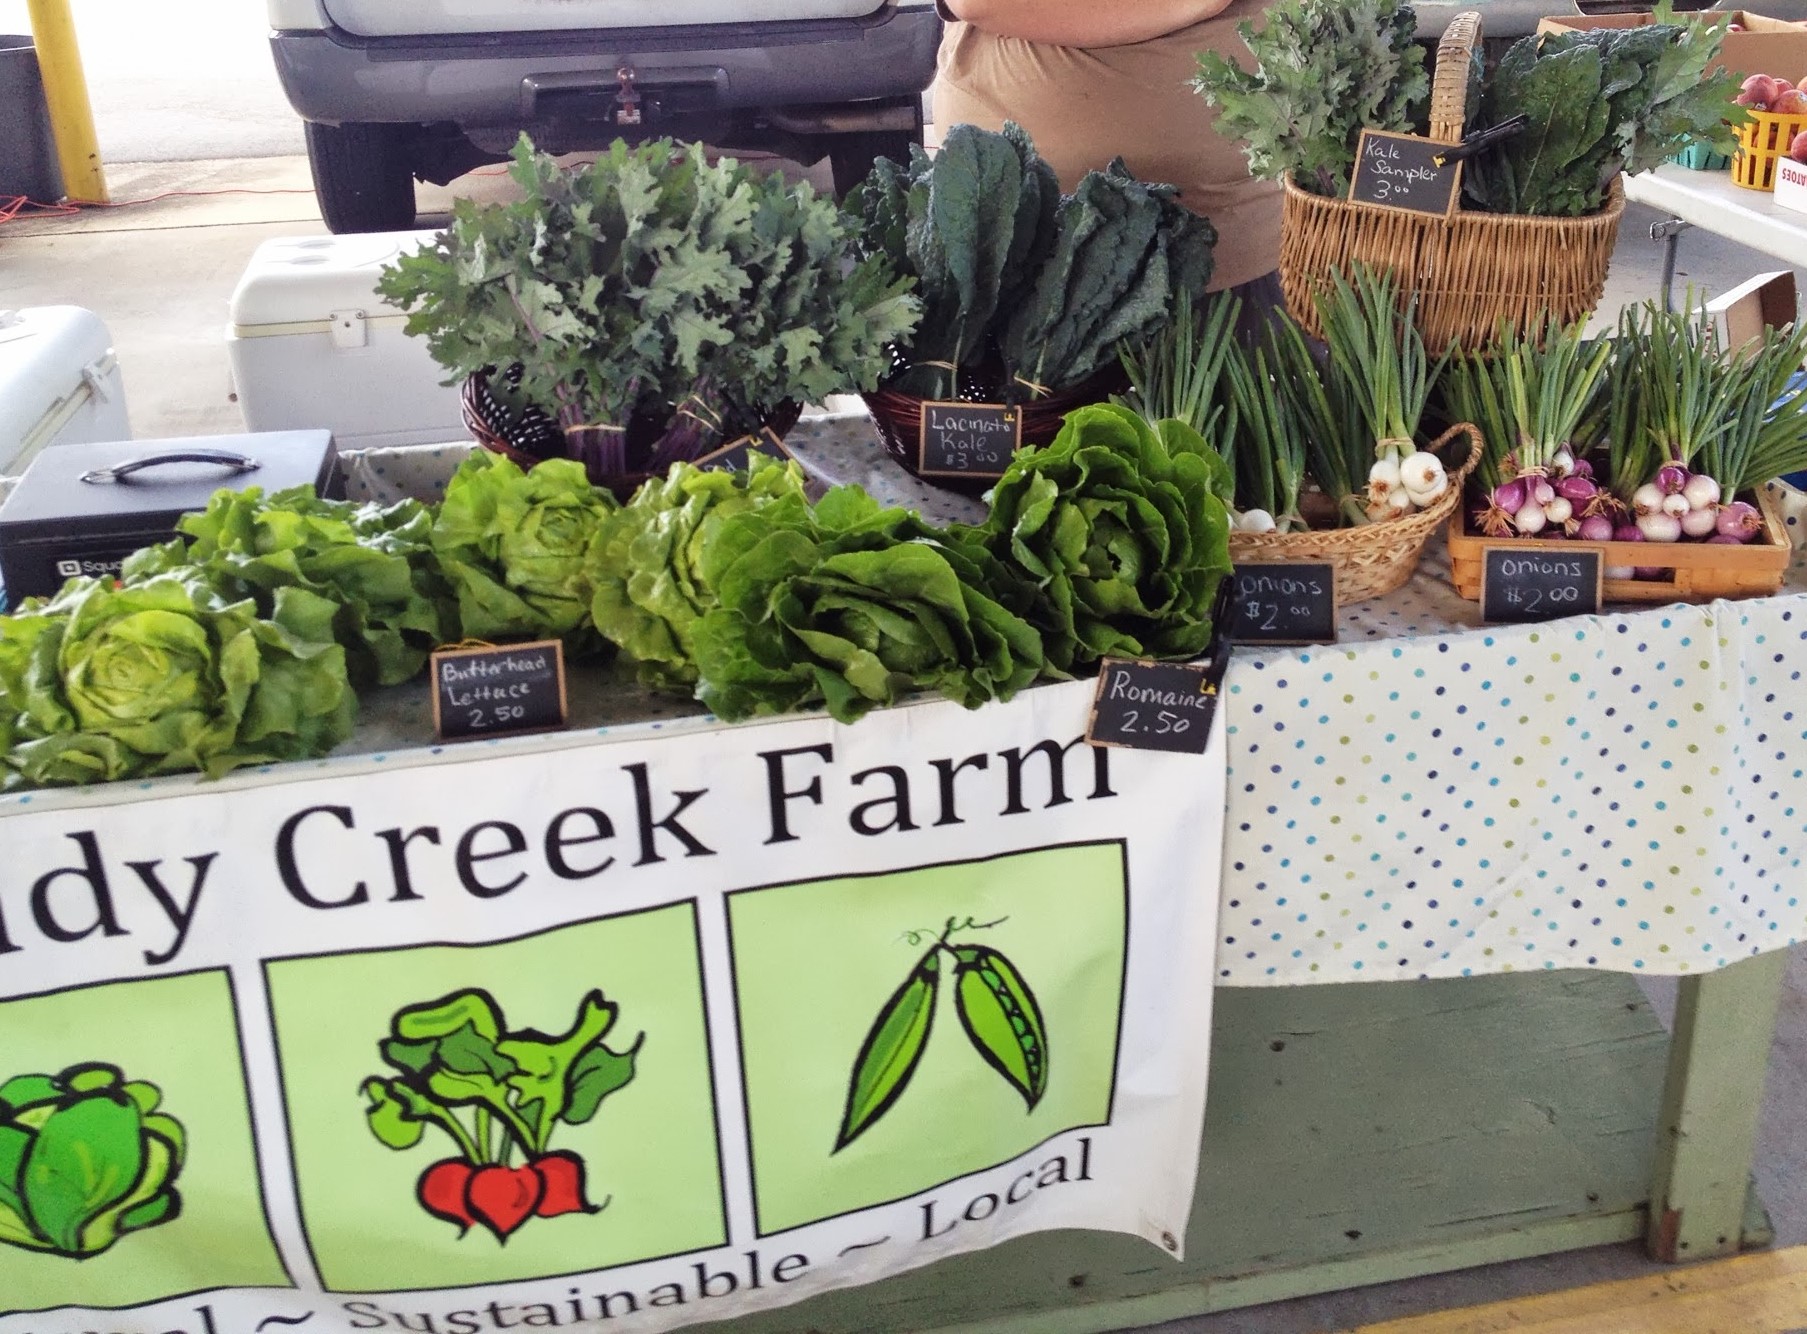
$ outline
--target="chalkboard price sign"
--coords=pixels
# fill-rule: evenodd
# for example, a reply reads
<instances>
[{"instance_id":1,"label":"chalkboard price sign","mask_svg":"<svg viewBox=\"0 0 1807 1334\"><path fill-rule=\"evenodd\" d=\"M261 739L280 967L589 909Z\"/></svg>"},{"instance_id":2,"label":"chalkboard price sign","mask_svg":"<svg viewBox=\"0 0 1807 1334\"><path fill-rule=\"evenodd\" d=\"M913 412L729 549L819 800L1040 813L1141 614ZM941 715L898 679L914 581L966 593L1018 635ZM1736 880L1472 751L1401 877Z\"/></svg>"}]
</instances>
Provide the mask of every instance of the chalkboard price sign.
<instances>
[{"instance_id":1,"label":"chalkboard price sign","mask_svg":"<svg viewBox=\"0 0 1807 1334\"><path fill-rule=\"evenodd\" d=\"M432 655L430 674L435 734L442 740L554 730L565 725L567 710L562 644L556 639L521 644L440 650Z\"/></svg>"},{"instance_id":2,"label":"chalkboard price sign","mask_svg":"<svg viewBox=\"0 0 1807 1334\"><path fill-rule=\"evenodd\" d=\"M1197 664L1160 662L1104 658L1086 736L1089 744L1199 754L1207 750L1223 672L1222 660Z\"/></svg>"},{"instance_id":3,"label":"chalkboard price sign","mask_svg":"<svg viewBox=\"0 0 1807 1334\"><path fill-rule=\"evenodd\" d=\"M1366 129L1362 130L1350 195L1353 201L1426 214L1447 215L1455 206L1461 175L1461 163L1453 162L1439 166L1433 159L1453 145L1418 136Z\"/></svg>"},{"instance_id":4,"label":"chalkboard price sign","mask_svg":"<svg viewBox=\"0 0 1807 1334\"><path fill-rule=\"evenodd\" d=\"M1302 644L1337 642L1337 606L1333 566L1327 563L1275 563L1236 566L1233 576L1235 582L1229 636L1235 643Z\"/></svg>"},{"instance_id":5,"label":"chalkboard price sign","mask_svg":"<svg viewBox=\"0 0 1807 1334\"><path fill-rule=\"evenodd\" d=\"M1602 553L1596 549L1578 549L1574 551L1516 550L1509 546L1494 546L1484 549L1481 601L1484 622L1519 622L1548 620L1576 614L1598 613L1602 598Z\"/></svg>"},{"instance_id":6,"label":"chalkboard price sign","mask_svg":"<svg viewBox=\"0 0 1807 1334\"><path fill-rule=\"evenodd\" d=\"M789 461L793 456L776 434L767 426L756 435L743 436L720 449L696 460L694 466L702 470L742 471L749 467L750 455L757 453L783 461Z\"/></svg>"},{"instance_id":7,"label":"chalkboard price sign","mask_svg":"<svg viewBox=\"0 0 1807 1334\"><path fill-rule=\"evenodd\" d=\"M918 475L981 478L1001 476L1021 441L1022 415L1020 407L990 404L933 401L922 404L922 422L918 463Z\"/></svg>"}]
</instances>

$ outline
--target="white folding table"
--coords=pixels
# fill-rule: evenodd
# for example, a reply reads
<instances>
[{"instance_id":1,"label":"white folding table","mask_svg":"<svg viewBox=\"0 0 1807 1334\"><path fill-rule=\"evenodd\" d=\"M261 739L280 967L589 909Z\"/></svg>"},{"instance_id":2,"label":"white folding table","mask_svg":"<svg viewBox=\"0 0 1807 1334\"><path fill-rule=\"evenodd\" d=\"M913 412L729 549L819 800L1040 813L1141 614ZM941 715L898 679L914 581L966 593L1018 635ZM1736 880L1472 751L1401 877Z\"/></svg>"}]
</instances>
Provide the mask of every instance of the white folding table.
<instances>
[{"instance_id":1,"label":"white folding table","mask_svg":"<svg viewBox=\"0 0 1807 1334\"><path fill-rule=\"evenodd\" d=\"M1679 234L1689 226L1699 227L1777 257L1791 265L1807 265L1807 214L1778 207L1771 193L1737 186L1726 171L1695 171L1670 162L1649 171L1623 177L1626 199L1667 212L1671 221L1652 225L1652 238L1664 240L1663 294L1666 305L1669 301Z\"/></svg>"}]
</instances>

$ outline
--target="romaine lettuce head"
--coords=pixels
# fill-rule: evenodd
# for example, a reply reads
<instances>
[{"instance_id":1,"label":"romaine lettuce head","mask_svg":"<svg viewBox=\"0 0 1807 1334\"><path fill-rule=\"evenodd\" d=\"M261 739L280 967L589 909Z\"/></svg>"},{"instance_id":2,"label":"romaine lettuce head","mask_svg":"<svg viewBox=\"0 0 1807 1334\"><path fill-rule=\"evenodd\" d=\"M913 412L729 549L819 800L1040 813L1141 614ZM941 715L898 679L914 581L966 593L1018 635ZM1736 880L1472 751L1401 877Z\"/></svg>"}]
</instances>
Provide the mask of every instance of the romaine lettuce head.
<instances>
[{"instance_id":1,"label":"romaine lettuce head","mask_svg":"<svg viewBox=\"0 0 1807 1334\"><path fill-rule=\"evenodd\" d=\"M602 647L591 620L592 595L585 557L600 522L617 507L611 495L592 486L581 464L567 459L545 460L526 472L501 455L479 450L462 464L449 485L431 536L445 576L454 591L463 635L482 638L559 637L576 653Z\"/></svg>"},{"instance_id":2,"label":"romaine lettuce head","mask_svg":"<svg viewBox=\"0 0 1807 1334\"><path fill-rule=\"evenodd\" d=\"M799 497L787 497L727 519L703 554L703 576L720 601L694 628L700 698L723 719L782 712L821 701L837 719L848 723L912 690L933 689L969 707L1008 697L1035 679L1042 667L1041 639L1033 627L998 600L997 590L978 586L988 559L904 510L885 509L856 487L831 490L813 510Z\"/></svg>"},{"instance_id":3,"label":"romaine lettuce head","mask_svg":"<svg viewBox=\"0 0 1807 1334\"><path fill-rule=\"evenodd\" d=\"M159 1109L162 1096L155 1084L128 1080L116 1066L85 1062L54 1075L22 1074L0 1081L0 1243L79 1259L101 1254L127 1233L170 1221L179 1215L182 1201L173 1184L185 1159L186 1135L181 1123Z\"/></svg>"},{"instance_id":4,"label":"romaine lettuce head","mask_svg":"<svg viewBox=\"0 0 1807 1334\"><path fill-rule=\"evenodd\" d=\"M1227 508L1214 490L1209 449L1193 430L1174 420L1153 427L1126 407L1103 405L1076 409L1049 446L1018 452L990 494L991 514L972 534L1000 561L1014 566L1037 585L1041 606L1031 617L1044 632L1048 662L1061 672L1079 671L1105 655L1175 658L1194 657L1206 648L1212 632L1211 612L1219 581L1230 572Z\"/></svg>"},{"instance_id":5,"label":"romaine lettuce head","mask_svg":"<svg viewBox=\"0 0 1807 1334\"><path fill-rule=\"evenodd\" d=\"M591 607L596 629L637 661L640 680L651 687L690 694L696 682L694 628L703 614L716 605L715 593L701 573L701 558L726 520L783 496L803 497L803 479L799 467L753 454L749 472L703 471L685 463L675 464L665 478L644 484L627 505L603 518L589 552L586 570L594 591Z\"/></svg>"},{"instance_id":6,"label":"romaine lettuce head","mask_svg":"<svg viewBox=\"0 0 1807 1334\"><path fill-rule=\"evenodd\" d=\"M304 588L338 604L334 625L337 640L346 647L352 681L359 687L408 681L423 671L430 651L447 640L456 614L431 545L433 511L411 499L387 507L321 499L305 486L265 496L259 488L217 491L204 511L186 515L177 526L183 537L129 557L121 576L129 583L171 571L203 579L229 601L253 597L262 616L270 615L278 588Z\"/></svg>"},{"instance_id":7,"label":"romaine lettuce head","mask_svg":"<svg viewBox=\"0 0 1807 1334\"><path fill-rule=\"evenodd\" d=\"M251 600L228 603L201 581L166 575L121 588L103 580L71 579L57 596L4 619L0 671L13 709L11 744L5 756L7 786L83 783L197 769L216 776L243 764L323 754L350 735L357 700L346 678L345 654L331 634L336 604L300 588L281 589L274 595L271 619L260 619Z\"/></svg>"}]
</instances>

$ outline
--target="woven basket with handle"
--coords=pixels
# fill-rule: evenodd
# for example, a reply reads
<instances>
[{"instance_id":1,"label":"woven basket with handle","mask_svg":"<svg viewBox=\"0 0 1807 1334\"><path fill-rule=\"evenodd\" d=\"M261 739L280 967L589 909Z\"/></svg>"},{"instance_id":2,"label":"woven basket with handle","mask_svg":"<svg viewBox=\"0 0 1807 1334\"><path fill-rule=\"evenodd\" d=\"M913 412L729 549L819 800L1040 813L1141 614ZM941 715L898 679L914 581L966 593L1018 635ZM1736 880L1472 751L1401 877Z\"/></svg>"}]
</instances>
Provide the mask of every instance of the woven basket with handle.
<instances>
[{"instance_id":1,"label":"woven basket with handle","mask_svg":"<svg viewBox=\"0 0 1807 1334\"><path fill-rule=\"evenodd\" d=\"M460 405L463 424L478 444L528 470L546 458L573 457L571 433L561 429L549 415L533 407L512 419L490 388L484 375L473 375L461 387ZM586 466L590 481L625 502L653 473L642 471L603 473ZM801 417L801 405L788 400L771 411L761 425L782 439ZM630 428L630 443L642 434L644 424L637 420Z\"/></svg>"},{"instance_id":2,"label":"woven basket with handle","mask_svg":"<svg viewBox=\"0 0 1807 1334\"><path fill-rule=\"evenodd\" d=\"M1436 356L1453 341L1468 349L1483 346L1495 337L1503 320L1521 335L1543 324L1546 310L1571 323L1588 315L1601 298L1624 204L1623 188L1615 177L1602 210L1579 219L1457 211L1448 217L1381 208L1313 194L1285 181L1279 271L1289 311L1310 334L1321 337L1314 297L1327 283L1330 271L1360 262L1394 272L1417 296L1417 321L1427 345ZM1469 70L1480 41L1480 15L1469 11L1455 16L1438 45L1429 118L1432 139L1457 142L1463 135Z\"/></svg>"},{"instance_id":3,"label":"woven basket with handle","mask_svg":"<svg viewBox=\"0 0 1807 1334\"><path fill-rule=\"evenodd\" d=\"M1230 533L1229 550L1233 565L1280 562L1331 563L1338 602L1344 605L1393 592L1411 578L1427 540L1444 525L1460 503L1465 481L1481 456L1481 435L1476 427L1464 422L1451 427L1425 449L1437 453L1458 436L1466 436L1470 448L1461 465L1447 466L1450 481L1442 496L1428 508L1398 517L1358 526L1294 532Z\"/></svg>"}]
</instances>

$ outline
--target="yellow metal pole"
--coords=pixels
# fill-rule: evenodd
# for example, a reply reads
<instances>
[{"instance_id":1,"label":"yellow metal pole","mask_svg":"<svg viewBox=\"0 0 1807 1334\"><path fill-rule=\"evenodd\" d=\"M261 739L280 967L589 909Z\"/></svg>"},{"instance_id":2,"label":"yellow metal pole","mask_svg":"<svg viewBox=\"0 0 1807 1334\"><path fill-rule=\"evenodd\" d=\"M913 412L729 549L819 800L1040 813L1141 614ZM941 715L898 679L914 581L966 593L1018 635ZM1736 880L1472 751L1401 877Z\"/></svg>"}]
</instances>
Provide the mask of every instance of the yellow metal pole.
<instances>
[{"instance_id":1,"label":"yellow metal pole","mask_svg":"<svg viewBox=\"0 0 1807 1334\"><path fill-rule=\"evenodd\" d=\"M88 90L68 0L26 0L66 197L71 201L105 203L109 198L102 168Z\"/></svg>"}]
</instances>

